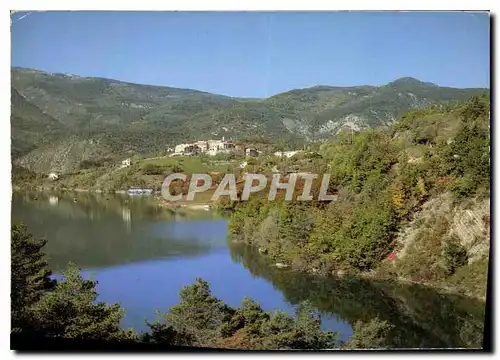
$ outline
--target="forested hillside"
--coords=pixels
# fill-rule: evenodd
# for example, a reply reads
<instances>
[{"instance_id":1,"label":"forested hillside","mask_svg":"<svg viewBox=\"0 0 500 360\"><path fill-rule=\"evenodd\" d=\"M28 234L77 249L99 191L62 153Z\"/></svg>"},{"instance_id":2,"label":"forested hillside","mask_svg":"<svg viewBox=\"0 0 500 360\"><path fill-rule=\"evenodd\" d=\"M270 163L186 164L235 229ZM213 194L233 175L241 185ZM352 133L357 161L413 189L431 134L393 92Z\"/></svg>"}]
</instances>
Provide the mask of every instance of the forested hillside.
<instances>
[{"instance_id":1,"label":"forested hillside","mask_svg":"<svg viewBox=\"0 0 500 360\"><path fill-rule=\"evenodd\" d=\"M74 170L82 160L96 160L97 156L116 158L134 155L164 155L167 148L185 141L214 138L239 139L250 136L275 141L283 141L288 147L293 148L315 140L325 140L345 128L356 130L388 125L409 109L462 100L481 93L486 89L458 89L442 87L410 78L403 78L380 87L368 86L346 87L318 86L306 89L297 89L265 99L244 99L212 94L195 90L156 86L133 84L115 80L62 74L52 74L31 69L13 68L11 72L12 82L12 114L11 118L12 152L16 164L41 172L55 171L66 172Z\"/></svg>"},{"instance_id":2,"label":"forested hillside","mask_svg":"<svg viewBox=\"0 0 500 360\"><path fill-rule=\"evenodd\" d=\"M337 201L268 201L266 190L250 197L249 201L223 205L232 210L230 225L233 238L252 244L277 262L310 272L325 274L359 273L371 276L375 274L414 281L436 283L454 286L460 291L479 297L485 296L489 241L490 151L490 105L488 95L452 106L434 106L408 112L390 128L366 130L356 133L344 132L324 143L315 156L308 155L257 165L260 171L274 165L286 171L328 172L331 176L329 191L338 195ZM298 185L296 195L301 191Z\"/></svg>"}]
</instances>

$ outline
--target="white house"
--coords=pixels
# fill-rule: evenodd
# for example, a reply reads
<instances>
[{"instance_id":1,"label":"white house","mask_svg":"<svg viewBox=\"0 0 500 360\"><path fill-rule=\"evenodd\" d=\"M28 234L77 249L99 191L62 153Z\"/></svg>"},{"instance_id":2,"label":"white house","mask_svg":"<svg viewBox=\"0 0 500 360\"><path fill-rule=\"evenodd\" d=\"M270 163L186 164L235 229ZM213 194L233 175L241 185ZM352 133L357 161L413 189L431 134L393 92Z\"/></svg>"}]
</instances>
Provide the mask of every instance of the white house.
<instances>
[{"instance_id":1,"label":"white house","mask_svg":"<svg viewBox=\"0 0 500 360\"><path fill-rule=\"evenodd\" d=\"M300 152L302 152L302 150L297 150L293 151L279 151L274 153L275 156L280 157L285 157L289 158L294 156L295 155Z\"/></svg>"},{"instance_id":2,"label":"white house","mask_svg":"<svg viewBox=\"0 0 500 360\"><path fill-rule=\"evenodd\" d=\"M208 151L216 152L219 150L225 149L224 148L224 142L220 140L208 140L207 143L208 147Z\"/></svg>"},{"instance_id":3,"label":"white house","mask_svg":"<svg viewBox=\"0 0 500 360\"><path fill-rule=\"evenodd\" d=\"M199 147L201 152L206 152L209 148L208 142L206 141L198 141L194 143L191 145L195 145Z\"/></svg>"},{"instance_id":4,"label":"white house","mask_svg":"<svg viewBox=\"0 0 500 360\"><path fill-rule=\"evenodd\" d=\"M128 159L126 159L121 162L121 166L119 167L123 168L128 167L131 165L131 161L129 157Z\"/></svg>"},{"instance_id":5,"label":"white house","mask_svg":"<svg viewBox=\"0 0 500 360\"><path fill-rule=\"evenodd\" d=\"M58 179L58 175L55 173L53 172L49 174L48 177L48 178L52 180L56 180Z\"/></svg>"},{"instance_id":6,"label":"white house","mask_svg":"<svg viewBox=\"0 0 500 360\"><path fill-rule=\"evenodd\" d=\"M175 146L175 150L174 152L179 154L184 153L185 149L190 146L192 146L192 144L180 144Z\"/></svg>"}]
</instances>

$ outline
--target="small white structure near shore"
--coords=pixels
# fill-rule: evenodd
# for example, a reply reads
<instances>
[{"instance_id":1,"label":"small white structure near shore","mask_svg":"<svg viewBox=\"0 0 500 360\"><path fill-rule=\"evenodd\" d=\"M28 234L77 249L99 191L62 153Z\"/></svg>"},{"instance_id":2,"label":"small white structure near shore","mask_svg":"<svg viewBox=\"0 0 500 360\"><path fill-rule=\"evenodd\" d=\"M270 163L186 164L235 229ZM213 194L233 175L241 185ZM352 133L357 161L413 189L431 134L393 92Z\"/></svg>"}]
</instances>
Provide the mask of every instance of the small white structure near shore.
<instances>
[{"instance_id":1,"label":"small white structure near shore","mask_svg":"<svg viewBox=\"0 0 500 360\"><path fill-rule=\"evenodd\" d=\"M297 154L298 153L302 152L302 150L296 150L294 151L279 151L274 153L275 156L280 157L285 157L290 158Z\"/></svg>"},{"instance_id":2,"label":"small white structure near shore","mask_svg":"<svg viewBox=\"0 0 500 360\"><path fill-rule=\"evenodd\" d=\"M48 177L51 180L56 180L58 179L58 175L55 173L53 172L49 174Z\"/></svg>"},{"instance_id":3,"label":"small white structure near shore","mask_svg":"<svg viewBox=\"0 0 500 360\"><path fill-rule=\"evenodd\" d=\"M129 158L124 160L121 163L120 168L125 168L130 166L131 164L131 159Z\"/></svg>"}]
</instances>

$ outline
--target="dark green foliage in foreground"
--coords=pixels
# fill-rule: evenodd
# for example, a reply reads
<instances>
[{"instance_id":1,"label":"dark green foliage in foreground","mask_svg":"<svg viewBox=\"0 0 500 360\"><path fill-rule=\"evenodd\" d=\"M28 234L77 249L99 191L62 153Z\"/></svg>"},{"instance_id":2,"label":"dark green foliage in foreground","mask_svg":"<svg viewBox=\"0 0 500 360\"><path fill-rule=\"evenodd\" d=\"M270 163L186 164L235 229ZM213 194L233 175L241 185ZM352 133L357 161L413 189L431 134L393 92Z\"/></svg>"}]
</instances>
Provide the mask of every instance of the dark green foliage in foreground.
<instances>
[{"instance_id":1,"label":"dark green foliage in foreground","mask_svg":"<svg viewBox=\"0 0 500 360\"><path fill-rule=\"evenodd\" d=\"M199 346L247 350L348 348L386 348L408 346L478 346L482 340L484 306L471 306L476 300L458 296L444 297L431 288L412 286L388 286L388 283L373 282L366 279L346 279L313 277L300 273L290 277L280 269L265 265L267 259L248 247L250 257L243 257L244 264L253 274L270 280L283 292L286 299L297 306L296 316L292 317L280 311L274 312L265 311L253 300L246 298L239 307L229 307L212 294L208 283L201 279L181 290L181 301L165 313L153 324L148 324L151 330L140 337L131 331L121 330L119 324L125 311L118 304L110 305L96 302L95 282L81 278L77 267L71 264L60 282L52 286L44 263L40 261L44 242L33 238L24 226L14 225L12 229L12 271L13 287L12 306L12 331L23 334L35 331L43 335L79 339L126 340L151 342L160 345ZM312 307L321 311L334 312L343 320L352 323L353 333L349 341L342 344L335 344L336 334L320 328L321 320ZM473 282L480 283L486 275L482 267L474 271ZM456 281L469 276L461 266L451 278ZM362 298L360 302L353 300L354 296ZM44 275L32 277L33 273Z\"/></svg>"},{"instance_id":2,"label":"dark green foliage in foreground","mask_svg":"<svg viewBox=\"0 0 500 360\"><path fill-rule=\"evenodd\" d=\"M50 279L50 272L44 259L45 255L41 250L47 241L35 239L27 230L26 225L12 225L11 251L12 263L11 297L12 327L13 331L32 331L49 336L58 336L76 338L112 339L129 338L133 337L132 333L120 330L120 322L124 312L118 304L110 305L103 303L95 303L97 296L95 289L97 282L83 279L75 265L70 264L64 275L64 281L58 282Z\"/></svg>"},{"instance_id":3,"label":"dark green foliage in foreground","mask_svg":"<svg viewBox=\"0 0 500 360\"><path fill-rule=\"evenodd\" d=\"M96 302L97 296L95 289L97 282L83 279L75 265L70 263L63 275L65 280L58 282L53 290L44 294L41 298L33 307L33 319L42 333L48 336L60 336L68 338L89 339L121 339L134 338L133 332L120 330L120 323L125 311L117 304L109 305L102 302Z\"/></svg>"},{"instance_id":4,"label":"dark green foliage in foreground","mask_svg":"<svg viewBox=\"0 0 500 360\"><path fill-rule=\"evenodd\" d=\"M282 293L284 299L292 304L299 304L307 299L315 308L325 314L335 314L336 318L351 325L353 332L348 343L343 344L342 347L356 348L360 347L405 348L467 348L480 347L483 340L483 327L485 312L485 301L476 298L444 292L439 288L420 285L413 283L402 283L394 280L384 281L362 277L350 276L341 277L327 276L320 276L279 268L274 265L270 258L261 254L256 248L240 243L229 242L232 260L242 265L253 275L269 282ZM486 273L479 261L473 263L471 267L462 267L452 276L447 285L456 277L456 282L470 281L478 286L475 294L481 293L481 288L486 286ZM387 322L387 332L378 326L380 322ZM482 269L473 269L479 264Z\"/></svg>"},{"instance_id":5,"label":"dark green foliage in foreground","mask_svg":"<svg viewBox=\"0 0 500 360\"><path fill-rule=\"evenodd\" d=\"M36 239L28 232L26 226L22 224L12 225L11 232L11 301L12 325L13 331L19 331L23 328L28 328L31 324L31 307L38 302L45 292L53 288L55 284L50 278L50 272L47 268L47 263L44 258L45 254L41 250L47 241Z\"/></svg>"},{"instance_id":6,"label":"dark green foliage in foreground","mask_svg":"<svg viewBox=\"0 0 500 360\"><path fill-rule=\"evenodd\" d=\"M364 349L383 348L387 347L386 341L389 332L394 326L385 321L375 318L365 323L361 321L357 321L353 327L353 334L347 347L350 349Z\"/></svg>"},{"instance_id":7,"label":"dark green foliage in foreground","mask_svg":"<svg viewBox=\"0 0 500 360\"><path fill-rule=\"evenodd\" d=\"M220 331L220 327L230 314L230 310L223 302L212 295L209 288L209 284L201 279L197 279L197 282L193 285L183 288L180 293L181 300L179 304L173 306L165 316L167 322L176 332L188 335L192 340L193 345L206 346L212 343L221 336Z\"/></svg>"},{"instance_id":8,"label":"dark green foliage in foreground","mask_svg":"<svg viewBox=\"0 0 500 360\"><path fill-rule=\"evenodd\" d=\"M245 299L240 307L235 309L228 306L211 294L208 283L198 278L196 283L181 289L181 302L170 309L163 317L163 321L149 325L153 333L145 338L150 341L174 345L186 345L210 347L225 347L241 349L322 349L334 346L335 334L320 329L320 320L313 312L309 304L305 303L299 307L295 318L281 312L270 313L263 310L259 304L249 299Z\"/></svg>"}]
</instances>

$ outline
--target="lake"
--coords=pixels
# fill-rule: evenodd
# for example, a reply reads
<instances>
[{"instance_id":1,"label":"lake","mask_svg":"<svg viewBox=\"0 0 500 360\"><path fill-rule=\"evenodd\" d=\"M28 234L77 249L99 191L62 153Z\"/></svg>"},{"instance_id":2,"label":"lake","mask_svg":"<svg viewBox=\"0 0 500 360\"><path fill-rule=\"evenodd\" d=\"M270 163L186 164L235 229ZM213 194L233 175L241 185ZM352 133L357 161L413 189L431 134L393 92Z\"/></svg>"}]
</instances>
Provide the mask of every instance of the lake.
<instances>
[{"instance_id":1,"label":"lake","mask_svg":"<svg viewBox=\"0 0 500 360\"><path fill-rule=\"evenodd\" d=\"M70 261L79 265L85 278L92 277L98 281L99 301L118 303L127 310L123 323L123 327L133 327L137 332L148 331L144 320L155 321L157 310L165 312L179 301L179 292L182 287L192 284L198 276L209 282L214 295L232 306L238 306L245 296L257 300L265 310L279 309L292 313L300 302L309 300L322 315L322 328L339 332L340 340L347 340L352 332L352 326L359 321L365 323L377 319L388 321L393 327L389 334L390 342L399 347L481 347L485 305L482 301L455 294L444 294L428 287L355 278L316 277L278 268L254 249L228 239L228 220L210 211L175 211L158 207L150 198L121 195L109 195L85 193L47 193L21 192L12 194L12 222L23 221L33 235L50 240L44 250L48 255L49 266L57 277Z\"/></svg>"}]
</instances>

